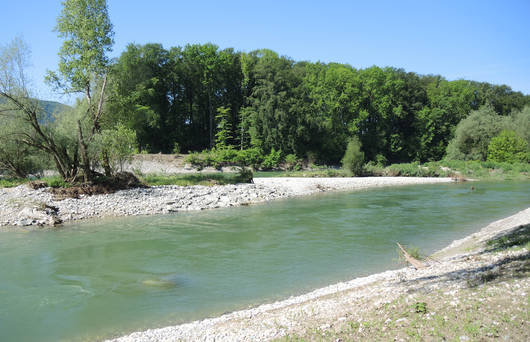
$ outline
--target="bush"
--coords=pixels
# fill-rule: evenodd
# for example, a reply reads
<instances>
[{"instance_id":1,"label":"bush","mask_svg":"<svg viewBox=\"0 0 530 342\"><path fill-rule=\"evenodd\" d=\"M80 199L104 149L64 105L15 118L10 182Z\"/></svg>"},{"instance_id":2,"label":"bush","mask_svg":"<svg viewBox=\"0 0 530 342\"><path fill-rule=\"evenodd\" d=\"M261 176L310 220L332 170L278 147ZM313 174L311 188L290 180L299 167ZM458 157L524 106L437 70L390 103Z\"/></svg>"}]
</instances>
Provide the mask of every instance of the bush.
<instances>
[{"instance_id":1,"label":"bush","mask_svg":"<svg viewBox=\"0 0 530 342\"><path fill-rule=\"evenodd\" d=\"M180 146L177 141L176 143L175 141L174 145L173 150L172 149L173 154L180 154L181 150Z\"/></svg>"},{"instance_id":2,"label":"bush","mask_svg":"<svg viewBox=\"0 0 530 342\"><path fill-rule=\"evenodd\" d=\"M285 165L287 169L292 171L293 170L297 171L301 169L302 167L302 163L301 159L297 158L298 157L294 154L288 154L285 158Z\"/></svg>"},{"instance_id":3,"label":"bush","mask_svg":"<svg viewBox=\"0 0 530 342\"><path fill-rule=\"evenodd\" d=\"M263 160L263 152L257 147L247 149L238 151L238 154L236 160L237 164L245 166L250 166L256 169L260 166Z\"/></svg>"},{"instance_id":4,"label":"bush","mask_svg":"<svg viewBox=\"0 0 530 342\"><path fill-rule=\"evenodd\" d=\"M281 161L281 150L276 151L273 147L270 153L263 158L263 162L261 164L261 168L265 170L270 170L276 168L278 168Z\"/></svg>"},{"instance_id":5,"label":"bush","mask_svg":"<svg viewBox=\"0 0 530 342\"><path fill-rule=\"evenodd\" d=\"M126 162L130 162L133 154L137 151L136 136L136 132L124 126L124 125L120 123L113 129L104 130L96 137L96 141L93 145L93 153L101 158L102 156L102 152L106 153L109 159L109 163L113 173L118 171L123 172L123 167Z\"/></svg>"},{"instance_id":6,"label":"bush","mask_svg":"<svg viewBox=\"0 0 530 342\"><path fill-rule=\"evenodd\" d=\"M236 178L237 182L240 183L253 183L253 173L251 169L245 167L241 167Z\"/></svg>"},{"instance_id":7,"label":"bush","mask_svg":"<svg viewBox=\"0 0 530 342\"><path fill-rule=\"evenodd\" d=\"M516 162L528 162L529 160L528 146L527 142L517 135L514 131L504 130L497 136L492 139L488 147L488 161L513 163Z\"/></svg>"},{"instance_id":8,"label":"bush","mask_svg":"<svg viewBox=\"0 0 530 342\"><path fill-rule=\"evenodd\" d=\"M229 146L224 148L214 149L210 151L210 155L213 160L213 167L220 168L224 166L235 165L237 164L237 160L238 152Z\"/></svg>"},{"instance_id":9,"label":"bush","mask_svg":"<svg viewBox=\"0 0 530 342\"><path fill-rule=\"evenodd\" d=\"M188 156L185 161L200 170L201 170L206 166L204 160L201 155L197 152L191 152Z\"/></svg>"},{"instance_id":10,"label":"bush","mask_svg":"<svg viewBox=\"0 0 530 342\"><path fill-rule=\"evenodd\" d=\"M349 141L342 161L343 168L347 170L353 174L353 175L358 176L362 174L363 170L364 154L361 150L362 146L361 143L357 137L355 137Z\"/></svg>"},{"instance_id":11,"label":"bush","mask_svg":"<svg viewBox=\"0 0 530 342\"><path fill-rule=\"evenodd\" d=\"M447 158L457 160L475 160L486 161L488 153L488 146L492 138L499 134L502 130L508 127L512 124L510 118L497 115L491 107L485 106L476 111L472 111L468 117L464 119L457 125L454 138L450 142L447 148Z\"/></svg>"}]
</instances>

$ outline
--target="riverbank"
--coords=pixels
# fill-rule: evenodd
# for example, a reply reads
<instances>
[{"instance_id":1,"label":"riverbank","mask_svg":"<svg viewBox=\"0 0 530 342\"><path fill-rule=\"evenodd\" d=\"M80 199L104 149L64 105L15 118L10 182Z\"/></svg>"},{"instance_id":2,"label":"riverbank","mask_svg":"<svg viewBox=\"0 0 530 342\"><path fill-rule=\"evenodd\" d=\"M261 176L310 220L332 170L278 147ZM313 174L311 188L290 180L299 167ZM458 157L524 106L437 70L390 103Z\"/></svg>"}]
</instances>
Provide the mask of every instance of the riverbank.
<instances>
[{"instance_id":1,"label":"riverbank","mask_svg":"<svg viewBox=\"0 0 530 342\"><path fill-rule=\"evenodd\" d=\"M530 289L528 235L530 220L530 207L512 216L492 223L478 232L455 242L435 254L436 261L431 261L427 268L419 270L410 267L389 271L328 286L300 296L250 309L231 313L218 317L175 326L138 332L112 340L116 342L149 341L264 341L277 339L286 340L324 340L328 341L357 340L437 340L444 338L464 341L500 337L506 340L517 341L528 341L528 290Z\"/></svg>"},{"instance_id":2,"label":"riverbank","mask_svg":"<svg viewBox=\"0 0 530 342\"><path fill-rule=\"evenodd\" d=\"M138 188L120 191L110 194L89 196L81 195L77 198L59 198L50 193L48 188L34 190L25 185L0 189L0 226L52 226L59 223L93 218L165 214L182 211L199 210L246 205L291 197L308 195L320 192L353 190L389 186L441 183L451 182L451 178L395 177L329 178L270 178L255 178L254 184L219 185L213 186L158 186L147 188Z\"/></svg>"}]
</instances>

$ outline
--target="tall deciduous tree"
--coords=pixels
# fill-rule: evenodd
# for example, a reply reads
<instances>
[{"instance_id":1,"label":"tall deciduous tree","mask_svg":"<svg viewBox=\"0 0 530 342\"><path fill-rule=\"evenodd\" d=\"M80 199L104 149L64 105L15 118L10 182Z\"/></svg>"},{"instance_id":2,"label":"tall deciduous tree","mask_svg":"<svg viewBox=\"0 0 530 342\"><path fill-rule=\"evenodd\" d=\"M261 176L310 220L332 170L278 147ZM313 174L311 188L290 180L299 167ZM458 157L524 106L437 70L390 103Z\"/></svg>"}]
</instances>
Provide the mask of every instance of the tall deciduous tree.
<instances>
[{"instance_id":1,"label":"tall deciduous tree","mask_svg":"<svg viewBox=\"0 0 530 342\"><path fill-rule=\"evenodd\" d=\"M81 121L77 121L78 137L82 164L84 171L85 182L91 179L91 165L88 153L88 146L95 134L101 131L101 119L103 112L109 60L106 53L111 51L113 43L113 34L112 25L109 18L106 0L64 0L63 8L57 20L57 25L55 29L64 41L59 54L60 58L58 72L48 72L47 80L66 93L80 93L84 95L88 105L86 113L88 118L91 122L91 127L88 132L83 132ZM105 172L109 175L111 171L108 161L104 161ZM100 90L95 94L96 89Z\"/></svg>"},{"instance_id":2,"label":"tall deciduous tree","mask_svg":"<svg viewBox=\"0 0 530 342\"><path fill-rule=\"evenodd\" d=\"M39 102L31 96L25 71L29 57L29 49L21 39L15 38L8 46L0 48L0 98L4 103L0 112L2 119L0 135L10 143L3 144L2 149L10 164L14 163L15 153L22 153L21 144L37 149L50 155L60 175L66 180L73 180L77 174L78 168L78 156L76 146L68 146L64 144L61 138L49 123L44 120L43 111ZM19 176L23 176L23 172L14 171L20 166L11 165L12 171ZM25 163L25 155L19 155L19 162Z\"/></svg>"}]
</instances>

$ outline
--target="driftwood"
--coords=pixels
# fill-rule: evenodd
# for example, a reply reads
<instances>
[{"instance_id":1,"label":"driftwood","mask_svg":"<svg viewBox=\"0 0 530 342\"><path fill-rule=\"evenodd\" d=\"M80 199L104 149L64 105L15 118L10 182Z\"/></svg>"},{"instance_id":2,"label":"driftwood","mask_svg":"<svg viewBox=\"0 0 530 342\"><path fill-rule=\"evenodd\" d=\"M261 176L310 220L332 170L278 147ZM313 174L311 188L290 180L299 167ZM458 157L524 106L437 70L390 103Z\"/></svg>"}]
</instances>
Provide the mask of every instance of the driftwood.
<instances>
[{"instance_id":1,"label":"driftwood","mask_svg":"<svg viewBox=\"0 0 530 342\"><path fill-rule=\"evenodd\" d=\"M398 246L402 252L406 260L413 266L417 269L423 268L427 267L422 262L413 257L398 243L397 244Z\"/></svg>"}]
</instances>

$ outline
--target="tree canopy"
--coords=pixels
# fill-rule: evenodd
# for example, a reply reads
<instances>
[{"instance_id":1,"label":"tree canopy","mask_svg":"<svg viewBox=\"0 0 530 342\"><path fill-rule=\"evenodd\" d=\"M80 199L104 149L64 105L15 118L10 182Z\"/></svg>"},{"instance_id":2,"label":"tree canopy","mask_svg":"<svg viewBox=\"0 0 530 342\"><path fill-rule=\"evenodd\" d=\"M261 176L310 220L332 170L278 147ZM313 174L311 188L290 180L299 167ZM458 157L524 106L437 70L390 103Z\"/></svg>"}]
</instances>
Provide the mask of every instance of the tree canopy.
<instances>
[{"instance_id":1,"label":"tree canopy","mask_svg":"<svg viewBox=\"0 0 530 342\"><path fill-rule=\"evenodd\" d=\"M318 162L338 164L343 156L348 142L353 136L358 136L366 160L385 160L392 163L398 162L439 160L445 156L447 146L454 136L457 124L485 104L500 116L508 116L530 104L530 96L512 90L508 87L463 80L449 81L440 76L418 74L391 67L380 68L376 66L358 70L346 64L298 62L267 49L258 50L247 53L224 49L209 43L164 49L161 44L129 45L112 67L110 83L110 99L108 106L111 119L136 131L139 149L155 153L170 153L177 142L183 152L209 149L216 145L216 136L228 141L222 142L241 149L256 148L266 154L274 149L284 155L293 154L301 158L310 157ZM220 107L228 110L229 115L215 115ZM226 140L223 133L230 133Z\"/></svg>"}]
</instances>

